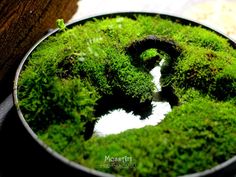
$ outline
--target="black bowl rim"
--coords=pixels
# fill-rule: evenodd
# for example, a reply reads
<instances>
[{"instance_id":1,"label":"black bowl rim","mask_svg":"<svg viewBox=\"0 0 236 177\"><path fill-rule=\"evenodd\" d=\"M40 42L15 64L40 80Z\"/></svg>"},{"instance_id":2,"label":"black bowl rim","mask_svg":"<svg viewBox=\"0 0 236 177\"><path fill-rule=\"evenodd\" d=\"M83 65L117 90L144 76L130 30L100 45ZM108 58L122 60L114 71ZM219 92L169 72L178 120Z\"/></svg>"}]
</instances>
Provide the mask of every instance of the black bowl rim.
<instances>
[{"instance_id":1,"label":"black bowl rim","mask_svg":"<svg viewBox=\"0 0 236 177\"><path fill-rule=\"evenodd\" d=\"M68 165L73 168L77 169L92 175L102 177L114 177L114 175L106 173L86 167L74 162L69 160L52 149L41 140L37 136L30 127L26 121L20 109L17 94L18 79L25 63L28 58L37 46L51 35L55 35L60 29L55 29L47 34L43 37L36 43L32 47L26 54L19 65L16 72L14 80L13 91L13 99L16 110L21 122L33 139L51 155L62 162L66 165ZM174 21L179 20L178 22L182 24L190 24L194 26L200 26L204 28L214 32L223 37L227 39L231 46L236 49L236 44L233 39L228 36L222 32L207 25L203 23L198 22L195 20L183 17L178 15L168 13L161 13L149 11L119 11L117 12L112 12L96 14L77 19L71 22L66 24L67 27L71 28L76 25L83 24L88 21L95 19L99 19L107 17L124 16L132 16L135 14L140 14L154 16L158 15L162 18L166 18L170 19ZM187 174L180 177L206 177L214 175L215 177L220 175L224 175L236 168L236 155L226 161L210 169L204 171L191 174Z\"/></svg>"}]
</instances>

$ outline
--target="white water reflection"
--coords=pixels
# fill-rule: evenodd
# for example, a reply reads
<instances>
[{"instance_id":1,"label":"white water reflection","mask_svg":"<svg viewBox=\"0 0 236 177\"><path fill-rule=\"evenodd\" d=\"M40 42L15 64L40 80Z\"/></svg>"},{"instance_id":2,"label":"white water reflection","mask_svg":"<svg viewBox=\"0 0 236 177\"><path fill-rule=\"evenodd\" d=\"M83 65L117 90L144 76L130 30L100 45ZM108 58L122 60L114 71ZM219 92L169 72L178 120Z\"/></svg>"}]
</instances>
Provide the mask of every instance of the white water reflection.
<instances>
[{"instance_id":1,"label":"white water reflection","mask_svg":"<svg viewBox=\"0 0 236 177\"><path fill-rule=\"evenodd\" d=\"M152 113L150 116L143 120L139 119L142 117L132 114L132 112L128 113L124 110L122 109L118 109L111 111L107 114L101 117L97 123L95 124L95 128L94 130L97 135L103 136L111 134L117 134L126 130L131 129L137 128L141 128L147 125L155 125L162 121L163 120L166 114L171 111L171 107L169 103L168 102L164 102L152 101L153 108ZM160 72L160 66L157 66L150 72L154 78L153 81L155 83L156 87L156 91L161 91L160 80L161 73Z\"/></svg>"}]
</instances>

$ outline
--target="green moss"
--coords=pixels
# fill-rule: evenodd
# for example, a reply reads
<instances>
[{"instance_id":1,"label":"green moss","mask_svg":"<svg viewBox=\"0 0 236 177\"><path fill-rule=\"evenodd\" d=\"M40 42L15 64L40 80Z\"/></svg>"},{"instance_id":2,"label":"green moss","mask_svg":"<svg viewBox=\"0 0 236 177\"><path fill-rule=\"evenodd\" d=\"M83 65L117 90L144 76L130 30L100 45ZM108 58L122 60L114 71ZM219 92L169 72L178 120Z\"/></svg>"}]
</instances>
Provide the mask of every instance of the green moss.
<instances>
[{"instance_id":1,"label":"green moss","mask_svg":"<svg viewBox=\"0 0 236 177\"><path fill-rule=\"evenodd\" d=\"M184 47L184 50L174 65L174 70L168 75L163 74L162 78L161 78L163 85L170 85L178 90L180 88L185 90L190 88L194 88L202 92L202 93L210 95L216 99L221 100L226 100L236 96L235 88L234 84L236 79L235 64L236 59L231 53L223 52L222 51L218 52L206 48L192 47L194 46ZM171 60L166 60L167 64L162 69L162 74L168 72L173 66L173 60L169 59Z\"/></svg>"},{"instance_id":2,"label":"green moss","mask_svg":"<svg viewBox=\"0 0 236 177\"><path fill-rule=\"evenodd\" d=\"M85 143L86 146L87 160L82 164L90 167L94 167L99 170L113 173L114 172L127 176L168 176L176 176L201 171L223 162L231 157L235 152L236 137L235 136L236 130L235 126L236 120L235 106L229 103L216 102L200 97L179 107L175 107L158 126L147 126L141 129L133 129L117 135L110 135L106 137L95 137ZM127 165L135 164L135 168L121 168L117 171L115 166L105 161L105 156L116 157L133 157L133 162ZM108 169L104 167L104 163L110 165ZM80 159L72 159L75 160L80 162Z\"/></svg>"},{"instance_id":3,"label":"green moss","mask_svg":"<svg viewBox=\"0 0 236 177\"><path fill-rule=\"evenodd\" d=\"M236 144L236 117L235 113L236 103L236 53L225 38L203 28L180 24L167 19L162 19L158 16L136 15L132 18L119 16L117 17L91 20L82 25L75 26L71 29L66 29L60 24L63 29L54 36L50 37L39 45L29 58L27 63L19 78L18 94L20 107L26 120L32 128L46 144L69 159L89 167L106 172L127 176L174 176L201 171L212 167L230 158L236 154L235 148ZM156 126L149 126L139 129L129 130L117 135L112 135L105 137L94 137L86 141L93 128L94 124L100 115L114 107L122 107L129 111L142 115L142 111L150 108L155 88L149 71L162 60L161 70L161 82L162 90L169 89L172 93L164 96L175 96L179 102L160 124ZM135 43L139 43L152 38L165 42L162 47L151 45L136 56L129 53L128 48ZM173 45L169 54L164 48ZM118 100L117 105L113 105L114 100Z\"/></svg>"},{"instance_id":4,"label":"green moss","mask_svg":"<svg viewBox=\"0 0 236 177\"><path fill-rule=\"evenodd\" d=\"M142 61L143 59L144 61L149 59L158 55L157 49L153 48L149 49L143 52L140 57Z\"/></svg>"},{"instance_id":5,"label":"green moss","mask_svg":"<svg viewBox=\"0 0 236 177\"><path fill-rule=\"evenodd\" d=\"M32 127L34 131L46 130L49 125L58 123L63 122L67 120L82 121L84 122L93 121L95 118L93 114L94 110L92 108L95 104L99 97L96 93L94 88L89 85L85 83L81 83L81 80L77 79L71 80L60 80L56 78L51 78L51 80L46 80L44 77L46 84L39 87L34 87L37 83L31 88L24 86L24 92L20 93L21 100L20 104L24 113L26 111L25 118ZM23 95L23 93L27 93L28 91L31 95ZM38 81L42 84L44 81ZM21 90L23 90L22 85ZM64 105L71 105L67 106Z\"/></svg>"}]
</instances>

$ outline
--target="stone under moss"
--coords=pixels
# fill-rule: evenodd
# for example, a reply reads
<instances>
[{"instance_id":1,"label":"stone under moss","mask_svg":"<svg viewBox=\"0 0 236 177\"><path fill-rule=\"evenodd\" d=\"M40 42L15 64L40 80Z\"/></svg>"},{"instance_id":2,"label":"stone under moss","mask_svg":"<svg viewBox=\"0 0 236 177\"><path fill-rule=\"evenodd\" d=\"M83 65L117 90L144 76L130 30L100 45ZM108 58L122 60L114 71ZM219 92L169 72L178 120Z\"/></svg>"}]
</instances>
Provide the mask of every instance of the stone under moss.
<instances>
[{"instance_id":1,"label":"stone under moss","mask_svg":"<svg viewBox=\"0 0 236 177\"><path fill-rule=\"evenodd\" d=\"M236 71L236 52L226 39L213 32L202 28L185 25L155 16L137 14L132 17L119 16L111 18L95 19L69 29L64 30L42 42L31 55L25 68L20 75L18 91L19 103L26 120L43 141L53 149L67 158L88 167L114 174L126 176L176 176L206 170L236 155L236 128ZM120 134L103 137L92 136L94 124L98 121L98 117L115 108L124 108L127 112L132 111L144 118L151 110L151 103L155 90L149 70L159 64L162 59L161 74L162 97L170 102L173 109L159 125L126 131Z\"/></svg>"}]
</instances>

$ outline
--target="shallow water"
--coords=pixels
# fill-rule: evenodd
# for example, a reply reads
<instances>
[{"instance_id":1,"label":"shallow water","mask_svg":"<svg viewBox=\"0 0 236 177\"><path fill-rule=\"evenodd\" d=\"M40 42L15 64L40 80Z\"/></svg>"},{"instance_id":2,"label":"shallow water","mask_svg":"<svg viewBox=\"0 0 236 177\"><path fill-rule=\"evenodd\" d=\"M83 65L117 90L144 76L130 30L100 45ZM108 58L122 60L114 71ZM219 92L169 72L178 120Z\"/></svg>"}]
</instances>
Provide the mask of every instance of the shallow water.
<instances>
[{"instance_id":1,"label":"shallow water","mask_svg":"<svg viewBox=\"0 0 236 177\"><path fill-rule=\"evenodd\" d=\"M153 108L152 113L150 116L143 120L139 119L142 117L134 115L132 112L128 113L124 110L122 109L118 109L111 111L107 114L101 117L100 117L99 121L95 124L95 128L94 131L96 135L104 136L106 135L113 134L117 134L126 130L131 129L137 128L141 128L147 125L156 125L163 120L166 114L171 111L171 107L169 103L168 102L158 101L152 101L152 104ZM160 80L161 73L160 72L160 66L156 66L153 70L152 68L151 73L153 77L153 81L156 86L156 90L157 92L161 91Z\"/></svg>"}]
</instances>

